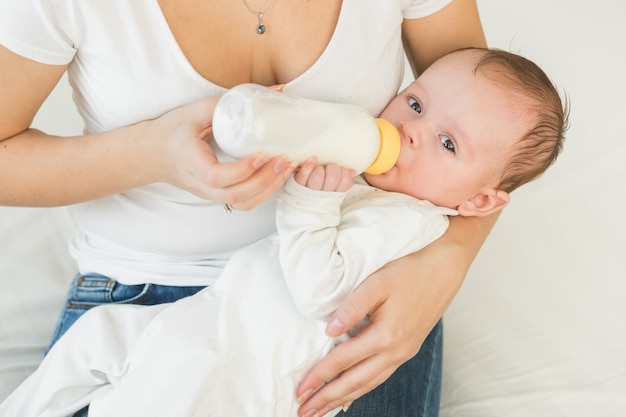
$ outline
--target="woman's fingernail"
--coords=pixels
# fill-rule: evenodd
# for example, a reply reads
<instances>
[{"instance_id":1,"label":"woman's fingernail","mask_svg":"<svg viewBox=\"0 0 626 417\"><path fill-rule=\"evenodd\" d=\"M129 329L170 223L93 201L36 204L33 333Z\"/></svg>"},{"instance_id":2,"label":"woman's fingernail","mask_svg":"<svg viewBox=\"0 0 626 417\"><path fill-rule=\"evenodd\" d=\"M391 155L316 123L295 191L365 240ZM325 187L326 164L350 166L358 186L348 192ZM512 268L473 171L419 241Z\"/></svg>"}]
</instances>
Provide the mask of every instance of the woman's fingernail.
<instances>
[{"instance_id":1,"label":"woman's fingernail","mask_svg":"<svg viewBox=\"0 0 626 417\"><path fill-rule=\"evenodd\" d=\"M350 401L342 405L342 408L343 412L347 412L351 405L352 405L353 401Z\"/></svg>"},{"instance_id":2,"label":"woman's fingernail","mask_svg":"<svg viewBox=\"0 0 626 417\"><path fill-rule=\"evenodd\" d=\"M303 394L297 398L297 402L300 404L301 404L305 401L312 395L313 391L313 389L309 389Z\"/></svg>"},{"instance_id":3,"label":"woman's fingernail","mask_svg":"<svg viewBox=\"0 0 626 417\"><path fill-rule=\"evenodd\" d=\"M267 158L262 154L256 154L254 160L253 158L252 164L255 169L257 169L264 165L267 161Z\"/></svg>"},{"instance_id":4,"label":"woman's fingernail","mask_svg":"<svg viewBox=\"0 0 626 417\"><path fill-rule=\"evenodd\" d=\"M278 174L282 173L285 169L287 165L285 161L279 159L279 160L276 161L274 165L274 171L277 175Z\"/></svg>"},{"instance_id":5,"label":"woman's fingernail","mask_svg":"<svg viewBox=\"0 0 626 417\"><path fill-rule=\"evenodd\" d=\"M327 332L333 335L341 333L343 330L343 324L337 317L333 317L328 324L327 328Z\"/></svg>"},{"instance_id":6,"label":"woman's fingernail","mask_svg":"<svg viewBox=\"0 0 626 417\"><path fill-rule=\"evenodd\" d=\"M287 178L295 171L296 167L295 165L291 164L289 164L285 170L284 169L283 175L286 179Z\"/></svg>"}]
</instances>

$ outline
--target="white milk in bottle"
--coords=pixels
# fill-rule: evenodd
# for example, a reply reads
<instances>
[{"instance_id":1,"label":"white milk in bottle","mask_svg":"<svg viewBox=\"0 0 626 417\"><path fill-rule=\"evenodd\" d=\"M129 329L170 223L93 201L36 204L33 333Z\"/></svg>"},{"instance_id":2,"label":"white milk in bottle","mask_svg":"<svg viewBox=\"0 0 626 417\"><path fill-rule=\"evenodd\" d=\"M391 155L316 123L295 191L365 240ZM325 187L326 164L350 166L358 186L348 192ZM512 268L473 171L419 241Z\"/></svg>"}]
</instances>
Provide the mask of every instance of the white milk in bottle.
<instances>
[{"instance_id":1,"label":"white milk in bottle","mask_svg":"<svg viewBox=\"0 0 626 417\"><path fill-rule=\"evenodd\" d=\"M241 158L258 152L269 157L280 156L299 165L312 156L316 156L320 165L331 163L354 169L357 173L381 174L392 168L397 160L400 150L400 138L397 129L387 120L374 118L364 109L356 105L324 102L296 97L254 84L242 84L231 89L217 102L213 118L213 133L217 144L223 152L235 158Z\"/></svg>"}]
</instances>

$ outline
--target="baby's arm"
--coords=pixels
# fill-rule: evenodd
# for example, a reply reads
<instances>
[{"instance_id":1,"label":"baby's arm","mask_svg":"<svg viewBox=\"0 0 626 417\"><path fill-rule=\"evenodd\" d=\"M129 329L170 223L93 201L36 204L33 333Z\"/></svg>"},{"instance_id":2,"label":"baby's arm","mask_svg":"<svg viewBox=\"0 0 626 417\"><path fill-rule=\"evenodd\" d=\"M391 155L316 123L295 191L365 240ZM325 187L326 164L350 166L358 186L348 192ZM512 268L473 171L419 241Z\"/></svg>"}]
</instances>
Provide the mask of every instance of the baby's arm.
<instances>
[{"instance_id":1,"label":"baby's arm","mask_svg":"<svg viewBox=\"0 0 626 417\"><path fill-rule=\"evenodd\" d=\"M352 185L354 173L331 165L324 167L305 164L287 184L278 201L277 214L277 225L281 243L280 256L284 276L298 310L306 316L315 319L327 319L343 299L357 287L366 277L389 261L417 250L441 235L447 226L447 219L438 208L405 195L377 190L364 184ZM333 188L339 190L334 192L325 191Z\"/></svg>"}]
</instances>

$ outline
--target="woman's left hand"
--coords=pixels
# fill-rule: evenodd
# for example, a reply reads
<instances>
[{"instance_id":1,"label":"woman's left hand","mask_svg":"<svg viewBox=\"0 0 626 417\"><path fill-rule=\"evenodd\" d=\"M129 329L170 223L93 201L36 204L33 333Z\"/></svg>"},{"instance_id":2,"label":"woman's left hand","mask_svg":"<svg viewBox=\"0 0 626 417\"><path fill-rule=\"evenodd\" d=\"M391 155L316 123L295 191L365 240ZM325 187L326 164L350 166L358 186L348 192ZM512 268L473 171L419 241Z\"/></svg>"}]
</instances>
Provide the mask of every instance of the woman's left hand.
<instances>
[{"instance_id":1,"label":"woman's left hand","mask_svg":"<svg viewBox=\"0 0 626 417\"><path fill-rule=\"evenodd\" d=\"M455 282L454 278L449 279L433 280L431 267L436 265L435 256L427 256L430 251L426 249L390 263L366 279L356 291L347 297L331 318L327 327L327 333L331 336L337 336L346 332L368 315L371 322L358 335L335 348L306 375L299 387L296 394L302 404L299 410L299 416L310 417L315 415L320 417L339 406L347 407L356 399L372 390L382 383L401 365L416 354L460 287L465 271L461 272L461 279ZM459 277L459 271L447 271L451 277ZM416 271L415 264L419 263L420 269Z\"/></svg>"}]
</instances>

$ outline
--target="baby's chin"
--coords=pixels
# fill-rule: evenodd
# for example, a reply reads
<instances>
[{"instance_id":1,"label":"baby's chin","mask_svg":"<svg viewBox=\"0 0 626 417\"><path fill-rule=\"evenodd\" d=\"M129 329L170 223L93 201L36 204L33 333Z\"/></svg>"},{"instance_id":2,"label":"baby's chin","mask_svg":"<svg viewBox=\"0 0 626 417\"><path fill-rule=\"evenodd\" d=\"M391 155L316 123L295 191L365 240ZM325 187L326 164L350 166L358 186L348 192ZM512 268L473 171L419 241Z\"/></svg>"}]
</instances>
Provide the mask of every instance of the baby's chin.
<instances>
[{"instance_id":1,"label":"baby's chin","mask_svg":"<svg viewBox=\"0 0 626 417\"><path fill-rule=\"evenodd\" d=\"M419 193L418 187L414 187L411 185L399 180L395 166L392 169L382 174L376 175L364 173L363 176L366 181L370 186L386 191L400 193L408 195L418 199L425 199Z\"/></svg>"},{"instance_id":2,"label":"baby's chin","mask_svg":"<svg viewBox=\"0 0 626 417\"><path fill-rule=\"evenodd\" d=\"M391 170L381 174L376 175L372 174L364 173L363 175L367 183L372 186L378 188L389 191L391 191L392 186L393 182L389 180L390 174L395 168L394 166Z\"/></svg>"}]
</instances>

